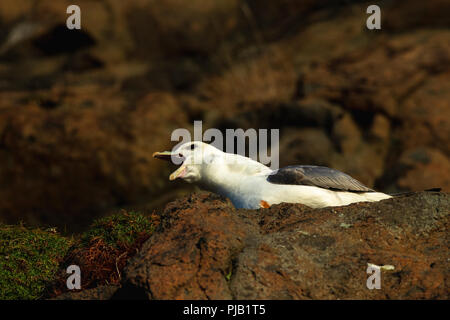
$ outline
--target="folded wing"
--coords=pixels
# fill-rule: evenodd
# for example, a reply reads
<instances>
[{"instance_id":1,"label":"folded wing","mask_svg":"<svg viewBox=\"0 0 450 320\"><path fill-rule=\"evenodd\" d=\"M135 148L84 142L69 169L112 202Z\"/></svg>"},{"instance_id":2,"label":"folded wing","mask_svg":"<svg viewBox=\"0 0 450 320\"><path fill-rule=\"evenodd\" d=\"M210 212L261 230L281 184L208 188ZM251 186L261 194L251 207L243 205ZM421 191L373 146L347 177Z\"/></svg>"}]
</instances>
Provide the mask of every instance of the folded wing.
<instances>
[{"instance_id":1,"label":"folded wing","mask_svg":"<svg viewBox=\"0 0 450 320\"><path fill-rule=\"evenodd\" d=\"M337 170L326 167L318 166L312 166L301 165L297 166L288 166L274 171L267 177L267 181L276 184L299 185L303 185L314 186L329 189L356 192L373 192L375 191L367 187L357 180L344 173Z\"/></svg>"}]
</instances>

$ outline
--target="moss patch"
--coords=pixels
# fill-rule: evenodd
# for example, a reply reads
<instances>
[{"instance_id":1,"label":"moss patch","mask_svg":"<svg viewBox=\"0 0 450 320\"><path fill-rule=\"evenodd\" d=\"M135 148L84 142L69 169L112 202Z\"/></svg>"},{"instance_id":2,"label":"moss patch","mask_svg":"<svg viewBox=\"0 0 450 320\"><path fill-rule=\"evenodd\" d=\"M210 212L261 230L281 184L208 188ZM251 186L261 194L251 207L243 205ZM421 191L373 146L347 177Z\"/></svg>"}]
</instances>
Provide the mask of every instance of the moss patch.
<instances>
[{"instance_id":1,"label":"moss patch","mask_svg":"<svg viewBox=\"0 0 450 320\"><path fill-rule=\"evenodd\" d=\"M159 223L159 216L155 215L148 216L140 213L122 211L122 212L96 220L86 232L82 234L66 256L59 270L57 279L48 292L48 297L52 297L67 292L66 283L67 275L65 271L68 266L73 264L79 266L81 270L81 288L84 289L92 288L100 285L119 284L121 279L121 273L128 259L135 255L144 242L149 238Z\"/></svg>"},{"instance_id":2,"label":"moss patch","mask_svg":"<svg viewBox=\"0 0 450 320\"><path fill-rule=\"evenodd\" d=\"M82 246L87 246L94 240L102 240L107 245L117 248L125 247L133 245L138 238L144 234L150 235L153 231L155 227L155 221L152 217L146 216L140 213L122 211L122 212L96 220L91 226L88 231L81 236Z\"/></svg>"},{"instance_id":3,"label":"moss patch","mask_svg":"<svg viewBox=\"0 0 450 320\"><path fill-rule=\"evenodd\" d=\"M72 242L73 241L61 236L52 230L46 231L39 229L29 229L22 226L13 226L0 224L0 299L36 299L42 296L46 286L54 277L60 263L67 252Z\"/></svg>"},{"instance_id":4,"label":"moss patch","mask_svg":"<svg viewBox=\"0 0 450 320\"><path fill-rule=\"evenodd\" d=\"M81 286L85 289L107 284L120 284L121 273L127 262L150 236L159 223L159 216L155 215L148 216L140 213L124 211L96 220L92 225L89 230L73 239L61 236L55 230L29 229L22 226L13 226L0 224L0 300L7 299L33 299L53 297L67 291L66 282L68 275L65 269L70 265L74 264L79 266L81 270Z\"/></svg>"}]
</instances>

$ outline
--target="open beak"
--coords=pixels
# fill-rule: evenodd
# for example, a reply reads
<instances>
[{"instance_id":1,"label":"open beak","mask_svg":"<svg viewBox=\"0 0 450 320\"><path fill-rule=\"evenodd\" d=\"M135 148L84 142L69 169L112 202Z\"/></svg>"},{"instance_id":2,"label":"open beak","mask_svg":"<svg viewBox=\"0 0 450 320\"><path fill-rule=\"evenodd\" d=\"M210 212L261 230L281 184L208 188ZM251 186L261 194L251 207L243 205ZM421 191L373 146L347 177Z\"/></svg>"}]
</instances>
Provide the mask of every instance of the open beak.
<instances>
[{"instance_id":1,"label":"open beak","mask_svg":"<svg viewBox=\"0 0 450 320\"><path fill-rule=\"evenodd\" d=\"M169 180L172 181L178 178L182 178L186 175L187 171L186 167L183 163L180 167L169 176Z\"/></svg>"},{"instance_id":2,"label":"open beak","mask_svg":"<svg viewBox=\"0 0 450 320\"><path fill-rule=\"evenodd\" d=\"M182 178L186 175L187 171L186 165L182 164L181 165L181 166L169 176L169 180L174 180L178 178ZM178 157L178 158L182 159L182 158L175 155L171 152L169 151L165 151L161 152L156 152L151 155L155 158L170 161L172 160L172 156Z\"/></svg>"},{"instance_id":3,"label":"open beak","mask_svg":"<svg viewBox=\"0 0 450 320\"><path fill-rule=\"evenodd\" d=\"M172 152L168 151L165 151L161 152L154 152L152 156L155 158L165 160L171 160Z\"/></svg>"}]
</instances>

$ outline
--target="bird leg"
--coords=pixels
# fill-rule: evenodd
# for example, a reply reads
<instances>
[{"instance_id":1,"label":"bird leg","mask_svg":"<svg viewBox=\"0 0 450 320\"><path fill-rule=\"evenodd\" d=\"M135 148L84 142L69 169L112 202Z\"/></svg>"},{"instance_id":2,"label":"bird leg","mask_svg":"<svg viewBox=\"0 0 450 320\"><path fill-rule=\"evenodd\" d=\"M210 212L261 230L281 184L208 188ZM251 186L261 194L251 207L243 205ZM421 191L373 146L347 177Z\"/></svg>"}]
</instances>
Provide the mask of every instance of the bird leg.
<instances>
[{"instance_id":1,"label":"bird leg","mask_svg":"<svg viewBox=\"0 0 450 320\"><path fill-rule=\"evenodd\" d=\"M261 200L260 203L260 208L269 208L270 206L271 205L267 202L263 200Z\"/></svg>"}]
</instances>

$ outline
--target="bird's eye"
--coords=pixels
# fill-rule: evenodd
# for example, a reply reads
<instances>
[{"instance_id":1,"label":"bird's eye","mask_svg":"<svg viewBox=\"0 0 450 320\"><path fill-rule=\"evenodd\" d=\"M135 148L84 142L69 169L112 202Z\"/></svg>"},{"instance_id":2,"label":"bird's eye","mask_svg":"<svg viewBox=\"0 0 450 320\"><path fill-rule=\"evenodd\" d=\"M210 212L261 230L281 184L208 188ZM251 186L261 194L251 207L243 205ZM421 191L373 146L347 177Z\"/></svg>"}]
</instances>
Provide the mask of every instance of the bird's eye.
<instances>
[{"instance_id":1,"label":"bird's eye","mask_svg":"<svg viewBox=\"0 0 450 320\"><path fill-rule=\"evenodd\" d=\"M196 145L192 144L190 147L191 150L194 150L196 147Z\"/></svg>"}]
</instances>

